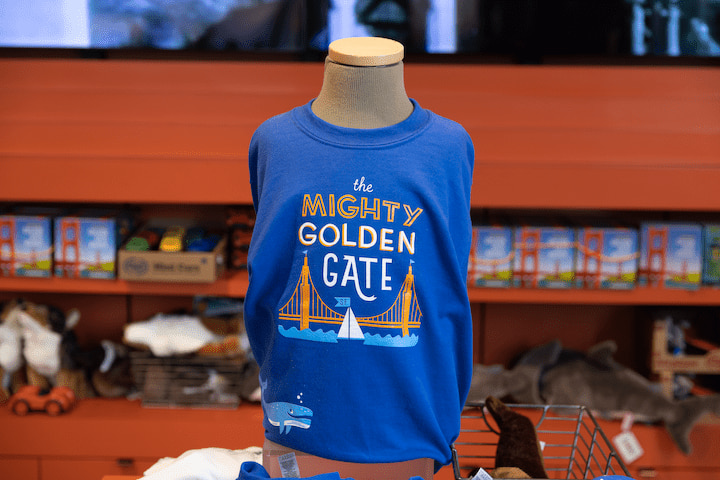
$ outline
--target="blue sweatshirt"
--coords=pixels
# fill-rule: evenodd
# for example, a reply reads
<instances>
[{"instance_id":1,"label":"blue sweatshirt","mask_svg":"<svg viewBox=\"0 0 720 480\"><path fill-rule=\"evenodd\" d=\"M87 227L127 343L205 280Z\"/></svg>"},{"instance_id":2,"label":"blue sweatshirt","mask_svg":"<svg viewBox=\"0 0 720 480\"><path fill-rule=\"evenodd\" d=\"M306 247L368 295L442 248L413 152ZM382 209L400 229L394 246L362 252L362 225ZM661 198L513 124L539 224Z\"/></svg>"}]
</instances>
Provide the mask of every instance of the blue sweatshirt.
<instances>
[{"instance_id":1,"label":"blue sweatshirt","mask_svg":"<svg viewBox=\"0 0 720 480\"><path fill-rule=\"evenodd\" d=\"M451 461L450 445L459 433L461 413L472 376L472 324L466 285L467 265L471 241L470 198L474 152L470 137L460 125L422 108L413 99L413 114L397 125L374 129L355 129L333 126L313 114L309 103L265 121L252 136L249 153L251 189L257 216L248 257L250 281L244 304L244 319L253 352L260 366L265 435L270 440L287 447L334 460L364 463L398 462L418 458L433 458L437 468Z\"/></svg>"}]
</instances>

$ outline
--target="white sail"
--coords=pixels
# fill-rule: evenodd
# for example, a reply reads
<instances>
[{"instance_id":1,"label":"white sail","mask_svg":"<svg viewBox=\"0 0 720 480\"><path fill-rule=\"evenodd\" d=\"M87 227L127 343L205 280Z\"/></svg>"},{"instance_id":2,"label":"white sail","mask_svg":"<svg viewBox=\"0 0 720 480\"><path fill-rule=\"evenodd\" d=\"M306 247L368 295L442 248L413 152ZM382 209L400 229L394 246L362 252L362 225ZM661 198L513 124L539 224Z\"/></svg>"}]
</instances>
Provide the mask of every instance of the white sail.
<instances>
[{"instance_id":1,"label":"white sail","mask_svg":"<svg viewBox=\"0 0 720 480\"><path fill-rule=\"evenodd\" d=\"M351 308L349 307L346 312L344 317L343 322L338 333L338 338L349 339L364 339L364 335L361 329Z\"/></svg>"}]
</instances>

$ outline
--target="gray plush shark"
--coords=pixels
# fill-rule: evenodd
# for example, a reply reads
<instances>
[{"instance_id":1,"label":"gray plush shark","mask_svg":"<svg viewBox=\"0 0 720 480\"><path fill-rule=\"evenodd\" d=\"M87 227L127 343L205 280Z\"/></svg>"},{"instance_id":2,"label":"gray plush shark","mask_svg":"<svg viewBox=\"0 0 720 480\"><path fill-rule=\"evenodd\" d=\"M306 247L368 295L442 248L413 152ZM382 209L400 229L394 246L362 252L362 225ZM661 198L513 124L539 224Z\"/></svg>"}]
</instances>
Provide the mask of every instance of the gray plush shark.
<instances>
[{"instance_id":1,"label":"gray plush shark","mask_svg":"<svg viewBox=\"0 0 720 480\"><path fill-rule=\"evenodd\" d=\"M685 454L691 454L690 432L699 419L709 413L720 415L720 394L676 400L665 397L655 385L640 374L621 365L612 358L617 348L613 341L606 341L594 346L585 353L563 348L560 341L556 340L529 350L510 371L498 366L476 368L469 399L482 399L488 395L509 396L517 403L561 405L582 405L604 417L616 417L631 411L638 421L654 423L662 422L676 445Z\"/></svg>"}]
</instances>

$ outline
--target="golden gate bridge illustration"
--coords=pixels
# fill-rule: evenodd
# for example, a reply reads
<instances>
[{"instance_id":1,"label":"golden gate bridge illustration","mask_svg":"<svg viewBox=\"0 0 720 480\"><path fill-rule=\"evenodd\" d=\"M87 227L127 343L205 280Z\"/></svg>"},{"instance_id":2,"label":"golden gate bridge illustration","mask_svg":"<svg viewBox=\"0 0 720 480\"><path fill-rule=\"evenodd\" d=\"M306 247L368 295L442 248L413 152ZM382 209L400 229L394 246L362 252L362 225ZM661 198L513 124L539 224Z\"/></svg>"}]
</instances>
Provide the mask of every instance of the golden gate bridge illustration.
<instances>
[{"instance_id":1,"label":"golden gate bridge illustration","mask_svg":"<svg viewBox=\"0 0 720 480\"><path fill-rule=\"evenodd\" d=\"M52 247L41 250L37 250L33 249L28 252L19 251L15 241L17 230L17 225L13 218L0 219L0 276L16 276L20 271L24 272L22 276L50 276L51 272L50 270L52 262Z\"/></svg>"},{"instance_id":2,"label":"golden gate bridge illustration","mask_svg":"<svg viewBox=\"0 0 720 480\"><path fill-rule=\"evenodd\" d=\"M319 295L312 281L306 255L297 285L289 301L280 310L278 319L299 322L295 334L289 335L289 330L279 327L280 332L284 335L324 341L334 341L338 339L365 339L365 343L386 346L413 346L417 341L417 335L411 335L410 329L421 327L422 314L419 308L414 286L414 276L410 265L402 286L394 302L386 311L374 316L356 317L349 305L339 303L340 306L347 306L347 310L341 314L328 306ZM326 339L313 335L303 336L302 332L312 332L312 324L340 326L339 331L321 332L326 335L331 334ZM363 327L400 331L400 335L372 335L362 332Z\"/></svg>"},{"instance_id":3,"label":"golden gate bridge illustration","mask_svg":"<svg viewBox=\"0 0 720 480\"><path fill-rule=\"evenodd\" d=\"M579 285L591 288L600 288L604 279L613 276L616 284L624 280L627 284L633 284L635 280L638 260L640 255L637 251L623 255L610 256L603 254L604 236L602 232L589 230L585 232L584 241L576 244L581 260L576 267L576 276ZM631 267L627 274L622 268L627 265Z\"/></svg>"}]
</instances>

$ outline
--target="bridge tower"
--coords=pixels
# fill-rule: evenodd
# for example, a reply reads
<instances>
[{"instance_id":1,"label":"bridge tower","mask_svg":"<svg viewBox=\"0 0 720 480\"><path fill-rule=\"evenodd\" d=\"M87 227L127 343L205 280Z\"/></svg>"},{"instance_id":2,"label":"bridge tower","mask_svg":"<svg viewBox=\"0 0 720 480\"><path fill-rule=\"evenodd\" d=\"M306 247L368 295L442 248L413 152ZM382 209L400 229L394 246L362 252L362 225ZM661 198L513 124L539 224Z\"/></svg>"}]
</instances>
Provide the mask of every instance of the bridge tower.
<instances>
[{"instance_id":1,"label":"bridge tower","mask_svg":"<svg viewBox=\"0 0 720 480\"><path fill-rule=\"evenodd\" d=\"M586 231L584 242L583 266L582 271L584 275L583 286L589 286L595 288L599 288L600 284L600 278L602 266L603 239L603 234L598 231ZM591 273L590 268L591 260L595 260L595 268Z\"/></svg>"},{"instance_id":2,"label":"bridge tower","mask_svg":"<svg viewBox=\"0 0 720 480\"><path fill-rule=\"evenodd\" d=\"M0 220L0 270L1 268L0 274L4 274L15 275L15 264L14 257L15 247L14 243L15 233L15 223L13 218ZM5 258L6 254L2 252L6 252L9 258Z\"/></svg>"},{"instance_id":3,"label":"bridge tower","mask_svg":"<svg viewBox=\"0 0 720 480\"><path fill-rule=\"evenodd\" d=\"M412 297L414 280L414 276L412 273L412 265L410 265L402 289L401 323L402 337L409 336L409 319Z\"/></svg>"},{"instance_id":4,"label":"bridge tower","mask_svg":"<svg viewBox=\"0 0 720 480\"><path fill-rule=\"evenodd\" d=\"M538 270L539 254L540 232L536 230L530 230L524 227L522 230L520 242L521 247L520 252L520 268L521 286L528 286L527 282L533 287L538 287ZM529 258L532 262L532 269L528 271L526 268L526 263Z\"/></svg>"},{"instance_id":5,"label":"bridge tower","mask_svg":"<svg viewBox=\"0 0 720 480\"><path fill-rule=\"evenodd\" d=\"M308 329L309 327L310 292L309 273L309 267L307 261L307 257L306 255L301 271L300 294L301 295L300 302L301 307L300 330Z\"/></svg>"},{"instance_id":6,"label":"bridge tower","mask_svg":"<svg viewBox=\"0 0 720 480\"><path fill-rule=\"evenodd\" d=\"M650 227L648 230L648 248L647 271L648 285L653 286L657 286L662 285L665 277L666 269L666 253L668 241L668 232L666 227Z\"/></svg>"}]
</instances>

